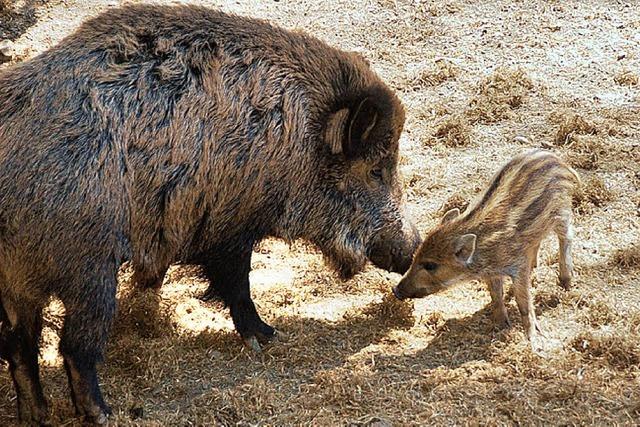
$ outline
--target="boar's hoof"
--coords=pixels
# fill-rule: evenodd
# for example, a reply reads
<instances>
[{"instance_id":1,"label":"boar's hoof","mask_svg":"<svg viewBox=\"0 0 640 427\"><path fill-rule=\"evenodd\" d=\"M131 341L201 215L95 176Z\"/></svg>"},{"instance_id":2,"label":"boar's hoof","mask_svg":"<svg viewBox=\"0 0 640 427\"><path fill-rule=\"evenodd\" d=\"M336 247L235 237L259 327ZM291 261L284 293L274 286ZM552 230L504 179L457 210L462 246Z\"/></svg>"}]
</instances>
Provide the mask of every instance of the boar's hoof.
<instances>
[{"instance_id":1,"label":"boar's hoof","mask_svg":"<svg viewBox=\"0 0 640 427\"><path fill-rule=\"evenodd\" d=\"M256 337L252 336L253 337L246 338L244 339L245 345L255 352L256 353L261 353L262 349Z\"/></svg>"},{"instance_id":2,"label":"boar's hoof","mask_svg":"<svg viewBox=\"0 0 640 427\"><path fill-rule=\"evenodd\" d=\"M262 349L261 343L263 345L273 341L282 342L287 342L288 336L282 332L269 327L270 331L267 334L259 332L254 336L244 338L245 345L257 353L261 353Z\"/></svg>"},{"instance_id":3,"label":"boar's hoof","mask_svg":"<svg viewBox=\"0 0 640 427\"><path fill-rule=\"evenodd\" d=\"M280 342L287 342L289 337L288 336L288 335L283 332L279 330L275 330L274 340Z\"/></svg>"},{"instance_id":4,"label":"boar's hoof","mask_svg":"<svg viewBox=\"0 0 640 427\"><path fill-rule=\"evenodd\" d=\"M109 425L109 415L110 411L108 412L100 411L100 413L96 415L84 415L82 425L89 426L105 426Z\"/></svg>"}]
</instances>

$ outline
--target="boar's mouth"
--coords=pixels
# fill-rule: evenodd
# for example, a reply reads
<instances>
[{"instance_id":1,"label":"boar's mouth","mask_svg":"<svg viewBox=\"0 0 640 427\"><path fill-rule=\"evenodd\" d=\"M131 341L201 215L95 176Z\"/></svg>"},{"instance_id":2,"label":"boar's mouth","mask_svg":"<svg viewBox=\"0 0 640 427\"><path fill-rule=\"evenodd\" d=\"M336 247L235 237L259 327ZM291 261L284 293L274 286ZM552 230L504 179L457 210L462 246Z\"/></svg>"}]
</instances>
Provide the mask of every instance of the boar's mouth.
<instances>
[{"instance_id":1,"label":"boar's mouth","mask_svg":"<svg viewBox=\"0 0 640 427\"><path fill-rule=\"evenodd\" d=\"M400 243L387 241L379 244L374 244L368 253L368 257L371 262L378 267L388 271L403 274L409 269L411 265L414 248L404 242Z\"/></svg>"},{"instance_id":2,"label":"boar's mouth","mask_svg":"<svg viewBox=\"0 0 640 427\"><path fill-rule=\"evenodd\" d=\"M367 256L372 263L378 267L388 271L403 274L409 270L413 259L413 255L417 249L420 243L420 237L414 225L410 223L406 223L406 225L402 231L400 236L389 237L389 233L383 233L382 236L372 242L367 252Z\"/></svg>"}]
</instances>

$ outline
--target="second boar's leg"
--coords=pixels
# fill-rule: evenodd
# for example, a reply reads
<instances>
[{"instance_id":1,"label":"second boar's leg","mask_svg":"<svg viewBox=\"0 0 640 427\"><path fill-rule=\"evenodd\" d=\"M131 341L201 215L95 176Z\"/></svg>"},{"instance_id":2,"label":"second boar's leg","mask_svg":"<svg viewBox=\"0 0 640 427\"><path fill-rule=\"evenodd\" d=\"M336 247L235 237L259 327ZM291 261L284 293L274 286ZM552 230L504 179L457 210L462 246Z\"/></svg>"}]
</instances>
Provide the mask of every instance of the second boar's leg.
<instances>
[{"instance_id":1,"label":"second boar's leg","mask_svg":"<svg viewBox=\"0 0 640 427\"><path fill-rule=\"evenodd\" d=\"M573 269L573 263L571 251L572 250L573 230L570 218L565 218L556 228L556 232L559 242L559 282L560 286L567 290L570 288L572 279Z\"/></svg>"},{"instance_id":2,"label":"second boar's leg","mask_svg":"<svg viewBox=\"0 0 640 427\"><path fill-rule=\"evenodd\" d=\"M162 285L165 276L168 269L168 266L162 268L160 273L156 274L152 274L146 273L139 269L134 266L134 271L132 279L134 284L136 288L141 290L154 289L160 289Z\"/></svg>"},{"instance_id":3,"label":"second boar's leg","mask_svg":"<svg viewBox=\"0 0 640 427\"><path fill-rule=\"evenodd\" d=\"M5 297L0 300L0 358L7 360L17 395L17 402L19 419L21 423L29 425L49 425L47 404L40 383L38 361L38 344L42 326L42 307L34 307L24 303L16 304Z\"/></svg>"},{"instance_id":4,"label":"second boar's leg","mask_svg":"<svg viewBox=\"0 0 640 427\"><path fill-rule=\"evenodd\" d=\"M85 418L85 422L100 425L107 425L111 410L104 401L99 386L96 365L101 360L116 307L117 266L103 275L98 274L92 277L83 277L79 282L69 286L60 297L65 306L66 314L60 344L60 351L64 359L64 365L71 390L72 398L77 414Z\"/></svg>"},{"instance_id":5,"label":"second boar's leg","mask_svg":"<svg viewBox=\"0 0 640 427\"><path fill-rule=\"evenodd\" d=\"M514 296L519 309L527 338L531 340L536 334L536 332L540 332L540 328L537 321L533 304L533 300L530 291L530 283L531 279L530 262L526 262L518 274L513 277L513 286Z\"/></svg>"},{"instance_id":6,"label":"second boar's leg","mask_svg":"<svg viewBox=\"0 0 640 427\"><path fill-rule=\"evenodd\" d=\"M492 313L494 322L498 328L505 328L510 326L507 311L504 302L503 290L504 278L500 276L493 276L488 281L490 294L492 301Z\"/></svg>"},{"instance_id":7,"label":"second boar's leg","mask_svg":"<svg viewBox=\"0 0 640 427\"><path fill-rule=\"evenodd\" d=\"M275 337L275 330L261 319L251 298L249 277L252 249L250 247L235 254L227 253L217 253L206 262L205 271L211 283L211 286L229 308L231 316L237 331L249 346L256 351L260 351L259 341L265 342ZM206 292L211 295L211 290Z\"/></svg>"}]
</instances>

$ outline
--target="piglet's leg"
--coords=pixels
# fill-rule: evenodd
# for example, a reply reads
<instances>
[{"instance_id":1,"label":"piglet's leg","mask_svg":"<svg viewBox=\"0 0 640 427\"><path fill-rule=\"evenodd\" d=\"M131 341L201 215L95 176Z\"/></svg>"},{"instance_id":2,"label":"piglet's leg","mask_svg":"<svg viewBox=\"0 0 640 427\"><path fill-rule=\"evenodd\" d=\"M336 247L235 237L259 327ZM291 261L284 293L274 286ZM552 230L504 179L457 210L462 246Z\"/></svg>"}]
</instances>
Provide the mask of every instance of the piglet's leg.
<instances>
[{"instance_id":1,"label":"piglet's leg","mask_svg":"<svg viewBox=\"0 0 640 427\"><path fill-rule=\"evenodd\" d=\"M503 290L504 277L496 276L490 278L488 282L488 286L492 301L492 313L494 322L498 328L506 328L510 326L507 311L504 303Z\"/></svg>"},{"instance_id":2,"label":"piglet's leg","mask_svg":"<svg viewBox=\"0 0 640 427\"><path fill-rule=\"evenodd\" d=\"M573 236L573 230L570 219L565 219L556 228L556 232L558 236L559 244L559 283L563 288L567 290L570 288L573 274L573 262L571 252Z\"/></svg>"},{"instance_id":3,"label":"piglet's leg","mask_svg":"<svg viewBox=\"0 0 640 427\"><path fill-rule=\"evenodd\" d=\"M530 263L527 263L517 275L513 279L513 284L514 294L522 319L526 334L528 339L531 340L535 337L537 332L540 332L540 328L537 321L533 304L533 300L530 291Z\"/></svg>"},{"instance_id":4,"label":"piglet's leg","mask_svg":"<svg viewBox=\"0 0 640 427\"><path fill-rule=\"evenodd\" d=\"M538 255L540 246L540 242L538 242L534 247L532 250L533 257L532 255L531 260L531 270L537 269L538 265Z\"/></svg>"}]
</instances>

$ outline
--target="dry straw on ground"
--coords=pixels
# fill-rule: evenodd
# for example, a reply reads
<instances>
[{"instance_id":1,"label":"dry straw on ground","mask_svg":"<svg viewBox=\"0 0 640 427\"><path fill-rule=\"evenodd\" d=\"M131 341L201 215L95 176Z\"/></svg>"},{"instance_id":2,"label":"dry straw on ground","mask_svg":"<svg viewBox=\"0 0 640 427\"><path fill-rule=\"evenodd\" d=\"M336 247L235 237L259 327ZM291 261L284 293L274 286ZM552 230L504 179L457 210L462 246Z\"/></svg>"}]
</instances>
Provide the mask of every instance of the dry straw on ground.
<instances>
[{"instance_id":1,"label":"dry straw on ground","mask_svg":"<svg viewBox=\"0 0 640 427\"><path fill-rule=\"evenodd\" d=\"M290 28L302 28L346 50L359 50L386 81L394 87L406 105L408 121L400 143L408 210L422 232L452 206L462 208L514 154L547 140L579 170L585 186L576 201L573 255L577 272L573 290L563 291L557 284L557 241L543 241L534 293L536 310L546 339L542 354L533 353L527 345L514 299L506 304L513 328L496 331L490 317L489 294L482 283L466 283L447 292L409 303L394 301L389 290L401 277L372 267L345 283L328 270L315 247L269 240L255 248L251 276L253 297L263 318L288 336L253 355L236 335L226 309L218 302L202 302L197 298L208 286L194 267L172 267L160 293L133 293L127 268L120 273L119 311L100 376L106 399L114 410L114 426L256 425L379 426L398 425L635 425L640 417L640 313L639 266L640 168L637 87L614 83L610 70L640 70L639 59L629 55L619 60L611 52L611 33L625 43L634 43L637 13L622 2L581 1L565 2L353 0L278 2L259 0L220 2L204 0L194 2L267 19ZM35 27L29 19L19 26L0 20L0 31L9 31L12 38L31 28L18 42L37 53L59 40L86 17L113 6L114 0L47 1ZM57 344L65 310L57 303L47 311L40 366L55 425L77 425ZM0 369L0 425L16 425L15 396L7 369ZM414 86L410 71L425 63L433 65L423 82ZM431 58L448 58L460 71L439 70ZM521 69L496 64L522 64ZM515 142L513 135L528 136Z\"/></svg>"},{"instance_id":2,"label":"dry straw on ground","mask_svg":"<svg viewBox=\"0 0 640 427\"><path fill-rule=\"evenodd\" d=\"M610 202L615 199L615 194L610 190L602 179L594 174L586 178L582 177L582 183L575 193L573 201L574 208L581 214L592 213L594 208L601 208Z\"/></svg>"},{"instance_id":3,"label":"dry straw on ground","mask_svg":"<svg viewBox=\"0 0 640 427\"><path fill-rule=\"evenodd\" d=\"M615 75L614 80L617 84L625 86L636 86L639 82L639 78L637 72L626 69L621 70Z\"/></svg>"},{"instance_id":4,"label":"dry straw on ground","mask_svg":"<svg viewBox=\"0 0 640 427\"><path fill-rule=\"evenodd\" d=\"M613 265L621 268L630 269L640 269L640 244L635 244L637 245L631 247L622 249L618 249L615 253L612 260Z\"/></svg>"},{"instance_id":5,"label":"dry straw on ground","mask_svg":"<svg viewBox=\"0 0 640 427\"><path fill-rule=\"evenodd\" d=\"M420 70L412 79L410 84L414 90L419 89L425 86L436 86L448 80L455 79L459 73L459 69L456 65L445 59L437 59L432 67Z\"/></svg>"},{"instance_id":6,"label":"dry straw on ground","mask_svg":"<svg viewBox=\"0 0 640 427\"><path fill-rule=\"evenodd\" d=\"M611 154L611 147L604 143L600 137L593 135L578 136L574 135L571 143L568 148L567 159L572 167L588 170L594 170L599 168L601 163L607 156Z\"/></svg>"},{"instance_id":7,"label":"dry straw on ground","mask_svg":"<svg viewBox=\"0 0 640 427\"><path fill-rule=\"evenodd\" d=\"M456 208L460 210L460 212L464 212L469 204L469 200L465 197L459 193L455 193L444 202L441 207L438 211L438 214L443 215L448 211L452 209Z\"/></svg>"},{"instance_id":8,"label":"dry straw on ground","mask_svg":"<svg viewBox=\"0 0 640 427\"><path fill-rule=\"evenodd\" d=\"M448 147L461 147L470 144L471 140L470 136L471 128L466 117L461 114L453 114L455 115L450 115L439 121L436 127L432 141L436 143L441 143Z\"/></svg>"},{"instance_id":9,"label":"dry straw on ground","mask_svg":"<svg viewBox=\"0 0 640 427\"><path fill-rule=\"evenodd\" d=\"M524 70L520 68L510 69L511 68L500 67L478 85L475 96L470 100L467 112L469 119L473 122L491 123L510 118L513 116L513 111L521 106L525 101L529 93L533 88L533 83Z\"/></svg>"}]
</instances>

